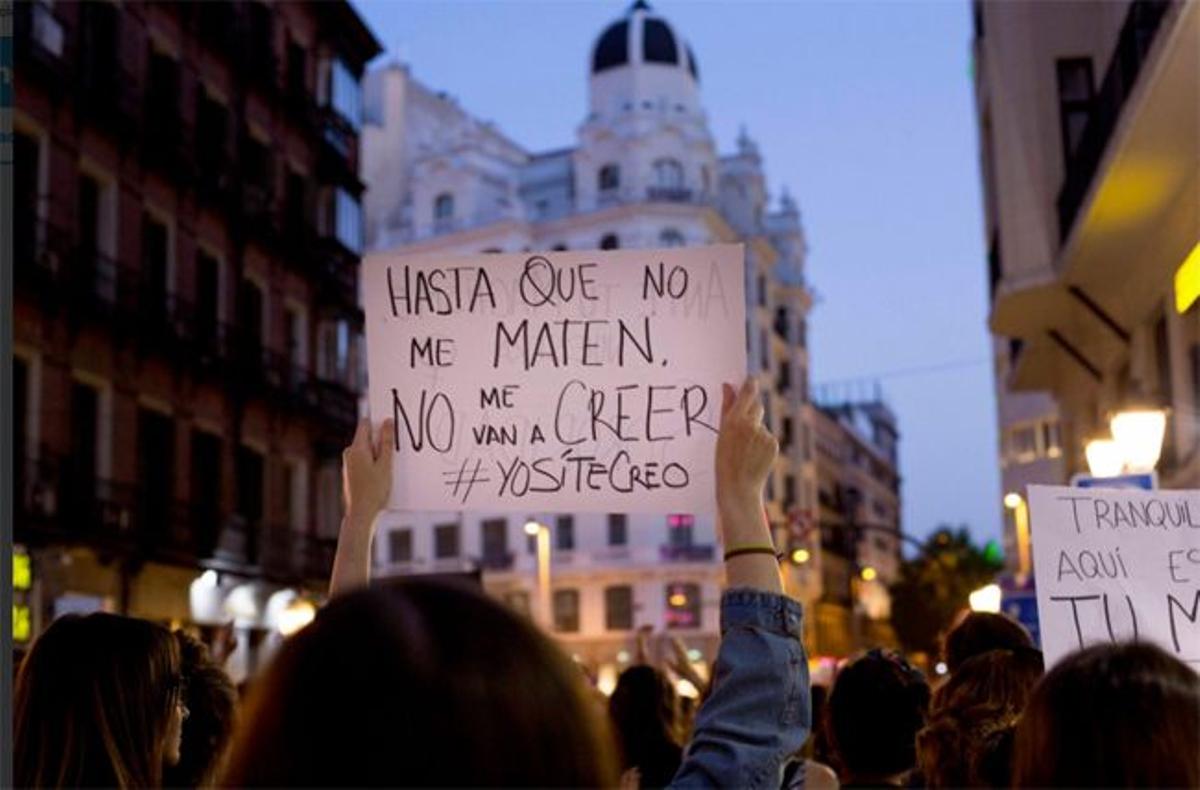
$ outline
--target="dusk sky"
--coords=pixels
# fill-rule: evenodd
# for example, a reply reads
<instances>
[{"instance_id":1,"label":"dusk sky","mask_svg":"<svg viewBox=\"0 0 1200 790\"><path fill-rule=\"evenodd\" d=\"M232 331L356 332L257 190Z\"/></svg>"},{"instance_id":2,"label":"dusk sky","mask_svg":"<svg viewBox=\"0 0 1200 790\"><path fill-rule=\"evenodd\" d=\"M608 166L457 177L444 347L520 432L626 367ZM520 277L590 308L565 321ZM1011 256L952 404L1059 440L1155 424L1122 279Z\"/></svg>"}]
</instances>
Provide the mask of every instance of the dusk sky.
<instances>
[{"instance_id":1,"label":"dusk sky","mask_svg":"<svg viewBox=\"0 0 1200 790\"><path fill-rule=\"evenodd\" d=\"M719 150L730 152L742 124L759 144L773 197L786 185L799 204L810 248L806 272L817 301L809 319L813 390L828 382L878 379L900 422L903 530L922 537L941 523L968 523L979 541L999 537L1001 514L994 403L986 313L986 279L970 57L970 9L968 0L937 2L656 2L651 5L692 45L699 63L702 97ZM387 51L374 65L397 59L409 64L417 80L452 95L471 113L494 122L516 142L534 152L572 145L585 114L588 57L596 35L627 8L628 2L410 2L354 0Z\"/></svg>"}]
</instances>

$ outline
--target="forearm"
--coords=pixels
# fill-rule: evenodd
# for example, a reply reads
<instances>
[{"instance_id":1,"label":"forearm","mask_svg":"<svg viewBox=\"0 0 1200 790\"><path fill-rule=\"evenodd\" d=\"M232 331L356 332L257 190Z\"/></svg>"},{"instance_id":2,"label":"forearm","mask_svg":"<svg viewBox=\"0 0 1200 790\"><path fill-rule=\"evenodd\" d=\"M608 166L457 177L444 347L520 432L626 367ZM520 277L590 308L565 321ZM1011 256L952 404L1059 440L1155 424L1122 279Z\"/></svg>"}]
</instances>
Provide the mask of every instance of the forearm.
<instances>
[{"instance_id":1,"label":"forearm","mask_svg":"<svg viewBox=\"0 0 1200 790\"><path fill-rule=\"evenodd\" d=\"M721 519L726 551L747 546L773 546L773 539L766 521L760 495L727 498L719 504L719 518ZM776 556L760 553L735 555L725 563L727 588L748 588L778 594L784 593Z\"/></svg>"},{"instance_id":2,"label":"forearm","mask_svg":"<svg viewBox=\"0 0 1200 790\"><path fill-rule=\"evenodd\" d=\"M348 512L344 517L341 525L330 582L330 598L368 585L370 580L371 559L370 555L372 526L375 516L360 515Z\"/></svg>"},{"instance_id":3,"label":"forearm","mask_svg":"<svg viewBox=\"0 0 1200 790\"><path fill-rule=\"evenodd\" d=\"M722 642L714 670L710 695L698 712L695 733L672 787L729 787L778 788L783 765L805 740L809 730L809 689L806 657L800 639L803 611L798 603L783 596L761 590L740 588L727 591L722 599Z\"/></svg>"}]
</instances>

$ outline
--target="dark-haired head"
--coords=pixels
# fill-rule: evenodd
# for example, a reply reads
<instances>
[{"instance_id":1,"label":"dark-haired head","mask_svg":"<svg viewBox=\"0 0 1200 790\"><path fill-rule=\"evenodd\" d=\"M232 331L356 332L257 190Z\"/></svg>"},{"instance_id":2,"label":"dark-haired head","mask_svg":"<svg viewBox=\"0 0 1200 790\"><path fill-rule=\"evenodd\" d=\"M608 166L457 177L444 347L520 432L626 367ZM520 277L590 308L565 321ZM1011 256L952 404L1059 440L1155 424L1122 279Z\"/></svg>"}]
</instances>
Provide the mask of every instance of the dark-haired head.
<instances>
[{"instance_id":1,"label":"dark-haired head","mask_svg":"<svg viewBox=\"0 0 1200 790\"><path fill-rule=\"evenodd\" d=\"M1146 643L1101 644L1072 654L1055 666L1037 687L1016 730L1014 786L1200 787L1200 677L1188 666L1156 646Z\"/></svg>"},{"instance_id":2,"label":"dark-haired head","mask_svg":"<svg viewBox=\"0 0 1200 790\"><path fill-rule=\"evenodd\" d=\"M834 751L845 782L866 782L887 783L901 779L916 765L915 740L917 733L924 725L930 698L930 689L925 677L902 657L890 651L871 650L844 666L836 677L827 705L827 721Z\"/></svg>"},{"instance_id":3,"label":"dark-haired head","mask_svg":"<svg viewBox=\"0 0 1200 790\"><path fill-rule=\"evenodd\" d=\"M574 664L531 623L478 592L444 582L413 579L390 588L361 590L335 599L319 613L314 622L288 640L252 691L235 738L223 783L234 786L505 785L544 786L612 786L617 776L609 737Z\"/></svg>"},{"instance_id":4,"label":"dark-haired head","mask_svg":"<svg viewBox=\"0 0 1200 790\"><path fill-rule=\"evenodd\" d=\"M196 787L212 785L232 735L238 703L237 690L228 675L210 657L205 645L182 632L175 632L181 650L182 672L187 679L186 704L189 715L183 726L179 762L166 768L163 779L165 785L171 787Z\"/></svg>"},{"instance_id":5,"label":"dark-haired head","mask_svg":"<svg viewBox=\"0 0 1200 790\"><path fill-rule=\"evenodd\" d=\"M185 692L177 641L167 628L141 620L101 613L84 616L68 615L55 620L33 644L20 669L14 695L14 784L25 787L74 786L143 787L161 785L164 765L178 761Z\"/></svg>"},{"instance_id":6,"label":"dark-haired head","mask_svg":"<svg viewBox=\"0 0 1200 790\"><path fill-rule=\"evenodd\" d=\"M1013 650L1035 648L1029 632L1018 622L1006 614L972 611L965 614L945 637L943 649L945 663L950 674L954 674L962 663L973 657L989 651L1002 649Z\"/></svg>"},{"instance_id":7,"label":"dark-haired head","mask_svg":"<svg viewBox=\"0 0 1200 790\"><path fill-rule=\"evenodd\" d=\"M674 690L665 675L659 670L651 666L641 665L628 668L620 676L609 702L609 713L620 752L623 769L640 768L643 786L654 787L666 785L674 775L681 761L681 749L673 740L675 699Z\"/></svg>"}]
</instances>

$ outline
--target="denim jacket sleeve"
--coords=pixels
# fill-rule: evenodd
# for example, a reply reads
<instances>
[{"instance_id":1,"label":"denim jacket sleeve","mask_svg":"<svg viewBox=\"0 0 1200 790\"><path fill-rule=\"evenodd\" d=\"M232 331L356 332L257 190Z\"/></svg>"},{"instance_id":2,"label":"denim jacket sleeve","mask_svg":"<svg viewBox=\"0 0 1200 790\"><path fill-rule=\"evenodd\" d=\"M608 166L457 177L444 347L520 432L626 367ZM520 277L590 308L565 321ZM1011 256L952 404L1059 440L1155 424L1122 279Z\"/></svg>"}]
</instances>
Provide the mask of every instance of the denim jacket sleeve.
<instances>
[{"instance_id":1,"label":"denim jacket sleeve","mask_svg":"<svg viewBox=\"0 0 1200 790\"><path fill-rule=\"evenodd\" d=\"M786 761L801 747L810 729L810 697L808 667L802 643L802 606L797 602L781 595L748 589L734 589L724 592L721 604L721 644L714 669L711 693L698 712L693 736L671 787L768 788L778 790Z\"/></svg>"}]
</instances>

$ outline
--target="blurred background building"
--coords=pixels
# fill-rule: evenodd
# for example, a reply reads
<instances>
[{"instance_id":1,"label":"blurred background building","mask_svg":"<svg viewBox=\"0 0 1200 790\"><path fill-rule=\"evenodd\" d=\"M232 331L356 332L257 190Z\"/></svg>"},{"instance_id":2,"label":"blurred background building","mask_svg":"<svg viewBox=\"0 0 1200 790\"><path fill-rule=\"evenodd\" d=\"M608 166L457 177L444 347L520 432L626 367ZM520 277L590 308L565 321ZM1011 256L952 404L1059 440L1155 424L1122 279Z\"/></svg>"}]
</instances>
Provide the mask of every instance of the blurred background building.
<instances>
[{"instance_id":1,"label":"blurred background building","mask_svg":"<svg viewBox=\"0 0 1200 790\"><path fill-rule=\"evenodd\" d=\"M695 53L669 23L640 0L600 33L590 49L587 108L575 146L533 153L440 93L415 80L405 65L391 65L369 74L364 82L363 179L369 187L365 203L367 239L370 249L403 254L509 252L532 250L647 248L741 242L746 246L747 337L749 368L761 379L767 423L780 439L781 454L767 487L768 510L780 547L788 549L787 577L790 591L801 600L816 601L821 591L821 547L816 535L816 467L812 439L813 411L809 399L806 324L812 298L804 278L806 243L796 202L784 191L776 203L769 200L764 164L752 139L743 131L732 153L721 155L710 132L700 94L701 69ZM609 679L628 657L630 631L644 625L670 629L709 659L717 644L721 551L711 517L695 514L527 514L528 518L550 528L553 589L550 624L569 649ZM537 539L524 534L525 517L501 514L395 514L380 529L374 558L382 575L482 570L485 587L519 608L536 608Z\"/></svg>"},{"instance_id":2,"label":"blurred background building","mask_svg":"<svg viewBox=\"0 0 1200 790\"><path fill-rule=\"evenodd\" d=\"M822 589L820 598L810 608L815 630L808 649L815 655L844 656L870 646L898 647L890 622L891 598L887 588L898 579L901 561L900 486L897 420L884 400L878 383L849 382L815 389L815 446L818 483L818 521L822 552Z\"/></svg>"},{"instance_id":3,"label":"blurred background building","mask_svg":"<svg viewBox=\"0 0 1200 790\"><path fill-rule=\"evenodd\" d=\"M168 3L96 1L16 3L14 398L15 523L23 610L18 612L18 642L26 641L53 617L68 611L110 610L164 622L201 625L236 619L241 647L233 670L251 671L257 647L304 609L308 585L327 582L340 511L340 455L356 421L362 317L357 301L362 185L358 179L359 77L380 46L346 1L267 3L252 0Z\"/></svg>"},{"instance_id":4,"label":"blurred background building","mask_svg":"<svg viewBox=\"0 0 1200 790\"><path fill-rule=\"evenodd\" d=\"M975 3L973 53L985 211L1002 476L1006 501L1006 553L1016 571L1028 544L1016 527L1028 523L1023 496L1028 483L1064 484L1078 472L1104 477L1154 469L1163 487L1192 488L1200 485L1200 315L1195 303L1200 291L1200 45L1200 5L1176 0L1058 3Z\"/></svg>"}]
</instances>

